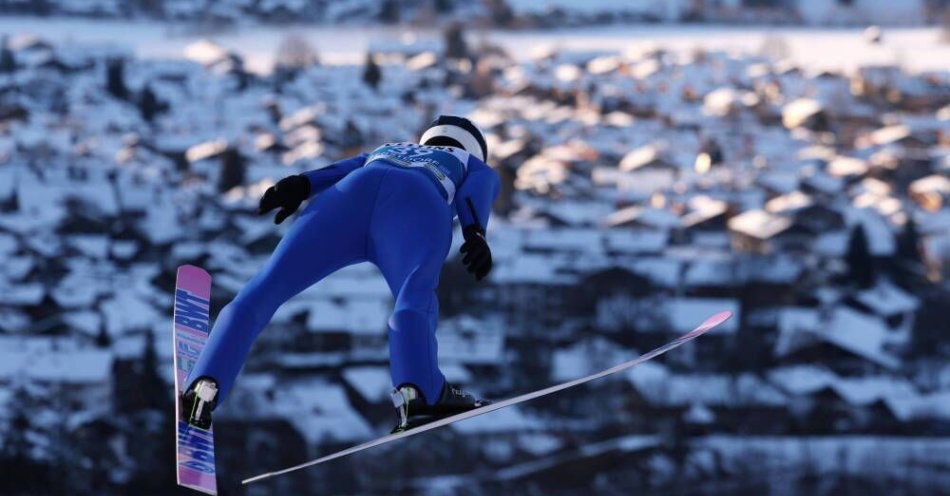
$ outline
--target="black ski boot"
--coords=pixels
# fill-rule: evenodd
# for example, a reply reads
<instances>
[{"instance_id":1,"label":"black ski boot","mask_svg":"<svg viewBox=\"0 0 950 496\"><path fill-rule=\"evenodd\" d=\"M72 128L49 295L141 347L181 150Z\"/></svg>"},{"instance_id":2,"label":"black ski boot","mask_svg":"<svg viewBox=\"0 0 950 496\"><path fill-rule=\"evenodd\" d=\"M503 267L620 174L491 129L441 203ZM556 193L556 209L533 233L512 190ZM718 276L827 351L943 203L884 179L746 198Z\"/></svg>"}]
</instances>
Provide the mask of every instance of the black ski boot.
<instances>
[{"instance_id":1,"label":"black ski boot","mask_svg":"<svg viewBox=\"0 0 950 496\"><path fill-rule=\"evenodd\" d=\"M428 405L420 391L414 386L410 384L404 384L392 392L393 401L397 411L398 423L390 433L398 433L446 417L481 407L491 403L486 400L480 400L445 381L439 398L435 404Z\"/></svg>"},{"instance_id":2,"label":"black ski boot","mask_svg":"<svg viewBox=\"0 0 950 496\"><path fill-rule=\"evenodd\" d=\"M181 406L180 411L182 419L189 424L206 430L210 428L212 421L211 414L217 403L217 395L218 389L217 384L213 379L206 377L202 377L195 382L181 397Z\"/></svg>"}]
</instances>

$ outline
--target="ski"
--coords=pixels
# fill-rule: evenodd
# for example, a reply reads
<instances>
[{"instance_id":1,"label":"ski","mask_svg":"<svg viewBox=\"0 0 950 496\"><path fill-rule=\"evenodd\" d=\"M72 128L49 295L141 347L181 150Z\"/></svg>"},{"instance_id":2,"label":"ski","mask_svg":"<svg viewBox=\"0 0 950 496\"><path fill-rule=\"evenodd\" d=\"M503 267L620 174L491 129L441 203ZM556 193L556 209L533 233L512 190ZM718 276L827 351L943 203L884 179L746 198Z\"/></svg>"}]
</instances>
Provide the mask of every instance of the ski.
<instances>
[{"instance_id":1,"label":"ski","mask_svg":"<svg viewBox=\"0 0 950 496\"><path fill-rule=\"evenodd\" d=\"M351 454L460 421L544 396L628 369L658 356L696 338L722 323L732 316L732 312L724 311L711 316L696 328L670 342L636 358L597 373L528 393L459 414L443 418L412 429L378 438L305 463L277 471L265 473L243 480L244 485L316 465Z\"/></svg>"},{"instance_id":2,"label":"ski","mask_svg":"<svg viewBox=\"0 0 950 496\"><path fill-rule=\"evenodd\" d=\"M212 495L217 494L213 428L206 430L190 425L181 418L179 397L183 394L184 383L206 343L209 331L211 276L203 269L188 264L178 267L175 290L173 328L175 399L177 484Z\"/></svg>"}]
</instances>

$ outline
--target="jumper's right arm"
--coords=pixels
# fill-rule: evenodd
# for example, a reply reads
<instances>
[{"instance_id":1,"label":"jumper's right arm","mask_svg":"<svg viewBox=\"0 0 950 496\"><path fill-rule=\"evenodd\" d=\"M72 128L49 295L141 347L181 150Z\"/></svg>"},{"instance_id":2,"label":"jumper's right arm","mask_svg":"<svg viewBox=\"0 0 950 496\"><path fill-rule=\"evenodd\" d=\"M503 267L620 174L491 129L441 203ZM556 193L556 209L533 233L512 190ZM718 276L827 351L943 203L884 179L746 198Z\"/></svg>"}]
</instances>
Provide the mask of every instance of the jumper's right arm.
<instances>
[{"instance_id":1,"label":"jumper's right arm","mask_svg":"<svg viewBox=\"0 0 950 496\"><path fill-rule=\"evenodd\" d=\"M260 201L259 208L259 213L264 214L276 208L280 208L274 219L275 224L279 224L298 209L302 202L325 190L342 179L351 172L364 165L368 155L362 154L357 156L334 163L322 168L309 171L301 174L285 177L266 190Z\"/></svg>"},{"instance_id":2,"label":"jumper's right arm","mask_svg":"<svg viewBox=\"0 0 950 496\"><path fill-rule=\"evenodd\" d=\"M308 179L310 184L310 190L307 198L311 198L316 194L323 191L342 179L351 172L361 167L365 164L368 154L364 153L341 161L339 161L324 167L305 172L302 175Z\"/></svg>"}]
</instances>

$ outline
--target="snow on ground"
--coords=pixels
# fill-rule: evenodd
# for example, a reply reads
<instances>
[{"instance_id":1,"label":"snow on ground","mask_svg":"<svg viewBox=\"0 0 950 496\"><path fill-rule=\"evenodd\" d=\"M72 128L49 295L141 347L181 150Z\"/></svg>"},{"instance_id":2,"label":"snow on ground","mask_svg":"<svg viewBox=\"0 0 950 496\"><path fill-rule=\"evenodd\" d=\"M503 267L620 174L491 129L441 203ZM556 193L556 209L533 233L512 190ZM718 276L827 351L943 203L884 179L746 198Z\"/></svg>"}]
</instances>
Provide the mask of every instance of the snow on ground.
<instances>
[{"instance_id":1,"label":"snow on ground","mask_svg":"<svg viewBox=\"0 0 950 496\"><path fill-rule=\"evenodd\" d=\"M311 444L321 442L325 438L340 441L353 441L369 438L373 433L371 427L351 406L342 387L338 385L313 380L299 383L294 383L275 392L275 398L272 404L272 412L290 420ZM320 390L320 394L313 393Z\"/></svg>"},{"instance_id":2,"label":"snow on ground","mask_svg":"<svg viewBox=\"0 0 950 496\"><path fill-rule=\"evenodd\" d=\"M464 434L483 434L517 432L529 432L543 427L543 421L525 415L517 405L495 411L488 415L481 415L451 424L453 429Z\"/></svg>"},{"instance_id":3,"label":"snow on ground","mask_svg":"<svg viewBox=\"0 0 950 496\"><path fill-rule=\"evenodd\" d=\"M697 448L705 447L715 450L731 464L743 464L753 460L766 462L776 469L798 466L811 465L819 474L840 470L850 473L859 473L866 470L867 466L872 465L883 474L899 476L915 465L934 463L950 456L950 438L917 438L861 436L845 437L840 436L796 438L791 437L713 435L696 441Z\"/></svg>"},{"instance_id":4,"label":"snow on ground","mask_svg":"<svg viewBox=\"0 0 950 496\"><path fill-rule=\"evenodd\" d=\"M522 478L531 473L542 471L553 467L562 466L576 458L583 458L578 454L589 457L615 451L627 452L641 450L655 447L661 442L657 436L631 435L584 446L578 450L520 464L506 467L496 473L497 479L501 480Z\"/></svg>"},{"instance_id":5,"label":"snow on ground","mask_svg":"<svg viewBox=\"0 0 950 496\"><path fill-rule=\"evenodd\" d=\"M106 380L111 370L112 358L108 351L96 350L67 350L63 351L38 349L27 352L21 349L1 349L0 354L0 379L5 380L12 379L20 375L32 381L58 383L85 384L106 384Z\"/></svg>"},{"instance_id":6,"label":"snow on ground","mask_svg":"<svg viewBox=\"0 0 950 496\"><path fill-rule=\"evenodd\" d=\"M351 367L344 370L343 375L344 379L353 387L357 390L364 399L370 402L381 402L388 398L391 388L391 378L388 368L384 367L363 366L361 367Z\"/></svg>"},{"instance_id":7,"label":"snow on ground","mask_svg":"<svg viewBox=\"0 0 950 496\"><path fill-rule=\"evenodd\" d=\"M780 37L786 41L791 60L815 70L832 69L851 71L860 65L893 63L898 61L911 71L946 69L950 58L950 44L939 44L940 29L926 27L885 29L883 43L869 46L859 28L742 27L722 25L670 25L658 24L514 31L480 30L474 34L501 45L517 58L524 59L553 47L575 50L641 51L656 46L683 53L699 48L757 53L767 37ZM412 43L441 40L441 31L382 26L367 27L259 26L236 28L213 34L197 35L178 35L170 25L152 21L97 20L0 16L0 34L39 34L51 41L67 44L76 42L112 44L133 51L139 58L180 58L188 45L206 36L225 48L244 54L248 69L257 72L269 72L280 42L290 33L302 36L318 51L322 62L333 64L356 64L362 62L370 45Z\"/></svg>"}]
</instances>

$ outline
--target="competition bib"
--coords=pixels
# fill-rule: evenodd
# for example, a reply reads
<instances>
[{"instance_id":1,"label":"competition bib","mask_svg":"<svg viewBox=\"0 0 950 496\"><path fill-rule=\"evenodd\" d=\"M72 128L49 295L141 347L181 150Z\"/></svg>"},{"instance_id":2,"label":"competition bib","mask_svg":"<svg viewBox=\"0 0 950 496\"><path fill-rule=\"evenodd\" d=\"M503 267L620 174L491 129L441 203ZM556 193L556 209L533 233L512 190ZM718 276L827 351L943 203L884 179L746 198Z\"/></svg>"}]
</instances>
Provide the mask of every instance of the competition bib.
<instances>
[{"instance_id":1,"label":"competition bib","mask_svg":"<svg viewBox=\"0 0 950 496\"><path fill-rule=\"evenodd\" d=\"M425 146L413 143L387 143L373 151L367 158L367 163L377 160L383 160L396 166L410 168L421 168L434 177L442 186L446 193L448 203L452 202L457 188L465 176L469 154L463 150L452 147L430 146Z\"/></svg>"}]
</instances>

